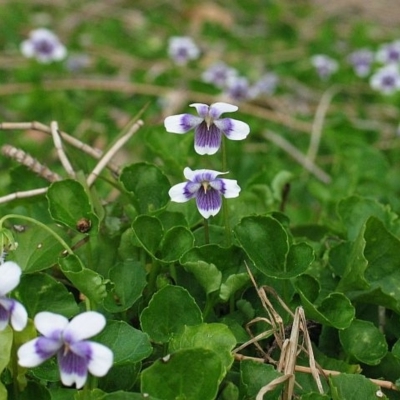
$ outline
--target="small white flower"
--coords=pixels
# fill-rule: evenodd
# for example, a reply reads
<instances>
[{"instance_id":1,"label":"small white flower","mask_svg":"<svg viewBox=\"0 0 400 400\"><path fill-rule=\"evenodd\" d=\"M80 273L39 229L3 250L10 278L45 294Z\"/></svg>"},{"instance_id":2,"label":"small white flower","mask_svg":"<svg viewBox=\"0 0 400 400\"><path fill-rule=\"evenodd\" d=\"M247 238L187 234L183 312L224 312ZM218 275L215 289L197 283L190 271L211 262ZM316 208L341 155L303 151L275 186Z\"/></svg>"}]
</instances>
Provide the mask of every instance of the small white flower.
<instances>
[{"instance_id":1,"label":"small white flower","mask_svg":"<svg viewBox=\"0 0 400 400\"><path fill-rule=\"evenodd\" d=\"M49 30L44 28L39 28L30 32L29 39L22 42L20 48L23 55L28 58L35 58L42 63L49 63L53 61L59 61L65 58L67 54L66 48L55 34Z\"/></svg>"},{"instance_id":2,"label":"small white flower","mask_svg":"<svg viewBox=\"0 0 400 400\"><path fill-rule=\"evenodd\" d=\"M68 387L75 383L78 389L83 387L87 379L88 372L97 377L101 377L107 374L113 363L113 353L108 347L95 342L84 340L99 333L104 327L106 323L104 316L100 313L89 311L76 316L70 321L63 316L49 312L41 312L36 315L34 321L37 330L43 335L26 343L19 348L18 352L19 364L24 367L36 367L56 354L58 361L62 383Z\"/></svg>"},{"instance_id":3,"label":"small white flower","mask_svg":"<svg viewBox=\"0 0 400 400\"><path fill-rule=\"evenodd\" d=\"M228 80L233 77L237 77L237 70L233 68L228 66L222 62L218 62L213 64L207 69L202 73L202 80L207 83L213 84L219 88L224 88L226 85Z\"/></svg>"},{"instance_id":4,"label":"small white flower","mask_svg":"<svg viewBox=\"0 0 400 400\"><path fill-rule=\"evenodd\" d=\"M339 66L337 61L326 55L320 54L311 57L311 62L314 67L315 67L317 72L319 76L322 80L328 80L331 75L337 71Z\"/></svg>"},{"instance_id":5,"label":"small white flower","mask_svg":"<svg viewBox=\"0 0 400 400\"><path fill-rule=\"evenodd\" d=\"M240 101L244 101L252 98L252 94L250 86L249 81L246 77L242 76L232 76L227 80L226 85L226 89L225 91L229 98L233 100Z\"/></svg>"},{"instance_id":6,"label":"small white flower","mask_svg":"<svg viewBox=\"0 0 400 400\"><path fill-rule=\"evenodd\" d=\"M385 95L390 95L396 92L400 89L400 77L399 68L394 64L388 64L388 65L379 69L371 76L370 80L370 84L373 89L378 91Z\"/></svg>"},{"instance_id":7,"label":"small white flower","mask_svg":"<svg viewBox=\"0 0 400 400\"><path fill-rule=\"evenodd\" d=\"M15 300L7 297L5 295L17 287L20 281L21 269L15 262L7 261L0 265L0 331L4 330L10 321L10 323L14 330L19 331L23 330L27 323L27 312L23 305Z\"/></svg>"},{"instance_id":8,"label":"small white flower","mask_svg":"<svg viewBox=\"0 0 400 400\"><path fill-rule=\"evenodd\" d=\"M376 61L377 61L383 64L396 64L400 63L400 40L398 40L393 42L384 44L380 47L376 53Z\"/></svg>"},{"instance_id":9,"label":"small white flower","mask_svg":"<svg viewBox=\"0 0 400 400\"><path fill-rule=\"evenodd\" d=\"M168 132L180 134L184 134L194 128L195 130L195 151L202 155L207 154L211 155L216 153L220 147L223 133L228 139L235 140L242 140L246 138L250 131L249 125L241 121L229 118L221 118L221 115L226 112L233 112L238 110L238 107L227 103L217 102L209 106L202 103L194 103L189 106L196 108L198 116L187 114L181 114L167 117L164 122L165 127Z\"/></svg>"},{"instance_id":10,"label":"small white flower","mask_svg":"<svg viewBox=\"0 0 400 400\"><path fill-rule=\"evenodd\" d=\"M172 201L181 203L189 200L195 197L198 210L203 217L207 219L211 216L215 216L219 211L222 204L222 200L221 196L228 198L238 197L241 189L238 185L236 180L218 178L217 176L227 172L220 172L206 169L192 170L187 166L184 170L184 176L189 181L175 185L169 190L169 194Z\"/></svg>"},{"instance_id":11,"label":"small white flower","mask_svg":"<svg viewBox=\"0 0 400 400\"><path fill-rule=\"evenodd\" d=\"M200 55L200 51L198 47L195 43L192 38L184 36L175 36L170 38L169 39L168 48L168 52L169 56L173 59L176 64L181 65L185 65L188 61L197 59Z\"/></svg>"},{"instance_id":12,"label":"small white flower","mask_svg":"<svg viewBox=\"0 0 400 400\"><path fill-rule=\"evenodd\" d=\"M371 66L374 59L374 55L373 52L367 49L360 49L353 52L347 57L347 61L352 65L355 73L358 77L363 77L367 76L370 72Z\"/></svg>"}]
</instances>

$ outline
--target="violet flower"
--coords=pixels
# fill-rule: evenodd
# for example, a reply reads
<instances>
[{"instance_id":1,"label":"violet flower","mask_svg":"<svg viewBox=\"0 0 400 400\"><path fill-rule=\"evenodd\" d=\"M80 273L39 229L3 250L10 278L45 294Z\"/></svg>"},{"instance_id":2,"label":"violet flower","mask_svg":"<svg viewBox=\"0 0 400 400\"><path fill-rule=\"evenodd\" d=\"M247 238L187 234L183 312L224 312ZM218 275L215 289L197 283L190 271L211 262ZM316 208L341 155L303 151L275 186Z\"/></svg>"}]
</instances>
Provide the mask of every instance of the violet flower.
<instances>
[{"instance_id":1,"label":"violet flower","mask_svg":"<svg viewBox=\"0 0 400 400\"><path fill-rule=\"evenodd\" d=\"M319 54L311 57L311 62L314 67L315 67L317 72L319 76L322 80L327 80L334 73L338 70L338 62L327 55Z\"/></svg>"},{"instance_id":2,"label":"violet flower","mask_svg":"<svg viewBox=\"0 0 400 400\"><path fill-rule=\"evenodd\" d=\"M370 72L371 68L374 58L374 53L367 49L360 49L355 51L348 55L347 60L353 67L354 71L358 77L366 77Z\"/></svg>"},{"instance_id":3,"label":"violet flower","mask_svg":"<svg viewBox=\"0 0 400 400\"><path fill-rule=\"evenodd\" d=\"M251 89L249 82L247 78L243 76L233 76L227 79L225 92L229 97L230 99L238 101L244 101L249 99L253 97Z\"/></svg>"},{"instance_id":4,"label":"violet flower","mask_svg":"<svg viewBox=\"0 0 400 400\"><path fill-rule=\"evenodd\" d=\"M202 79L204 82L212 84L221 89L225 87L229 79L237 76L237 70L233 68L228 66L223 62L216 62L203 72Z\"/></svg>"},{"instance_id":5,"label":"violet flower","mask_svg":"<svg viewBox=\"0 0 400 400\"><path fill-rule=\"evenodd\" d=\"M22 331L26 326L28 317L27 312L23 305L16 300L6 297L6 294L10 292L17 287L20 281L21 269L15 262L10 261L4 262L4 258L0 266L0 331L5 329L9 322L15 331Z\"/></svg>"},{"instance_id":6,"label":"violet flower","mask_svg":"<svg viewBox=\"0 0 400 400\"><path fill-rule=\"evenodd\" d=\"M35 58L42 63L49 63L53 61L59 61L65 58L67 54L66 48L55 34L49 30L44 28L39 28L30 32L29 39L22 42L20 48L23 55L28 58Z\"/></svg>"},{"instance_id":7,"label":"violet flower","mask_svg":"<svg viewBox=\"0 0 400 400\"><path fill-rule=\"evenodd\" d=\"M238 197L240 190L236 180L218 178L217 176L227 172L220 172L206 169L192 170L188 166L184 170L184 176L189 181L172 186L169 191L169 195L172 201L180 203L185 202L195 197L198 210L202 216L206 219L217 214L221 208L222 204L222 195L226 198L233 198Z\"/></svg>"},{"instance_id":8,"label":"violet flower","mask_svg":"<svg viewBox=\"0 0 400 400\"><path fill-rule=\"evenodd\" d=\"M378 91L385 95L390 95L394 93L400 89L400 75L399 68L394 64L389 64L379 69L371 76L370 80L370 84L373 89Z\"/></svg>"},{"instance_id":9,"label":"violet flower","mask_svg":"<svg viewBox=\"0 0 400 400\"><path fill-rule=\"evenodd\" d=\"M188 61L193 60L198 58L200 54L200 51L198 47L195 43L192 38L184 36L174 36L169 38L168 49L168 54L174 61L178 65L185 65Z\"/></svg>"},{"instance_id":10,"label":"violet flower","mask_svg":"<svg viewBox=\"0 0 400 400\"><path fill-rule=\"evenodd\" d=\"M24 367L36 367L57 353L62 384L69 386L75 383L78 389L83 387L87 379L88 371L94 376L101 377L105 375L111 367L113 362L113 353L108 347L95 342L84 340L99 333L104 327L106 323L105 317L100 313L89 311L78 315L70 321L63 316L49 312L41 312L36 315L34 321L37 330L43 335L26 343L19 348L18 352L19 364Z\"/></svg>"},{"instance_id":11,"label":"violet flower","mask_svg":"<svg viewBox=\"0 0 400 400\"><path fill-rule=\"evenodd\" d=\"M400 40L395 41L390 43L384 44L380 47L376 53L376 61L377 61L383 64L396 64L400 62Z\"/></svg>"},{"instance_id":12,"label":"violet flower","mask_svg":"<svg viewBox=\"0 0 400 400\"><path fill-rule=\"evenodd\" d=\"M165 128L168 132L180 134L184 134L194 128L195 130L195 142L194 146L197 153L202 155L207 154L211 155L216 153L220 147L223 133L228 139L235 140L242 140L246 138L250 131L249 125L241 121L229 118L221 118L221 115L226 112L233 112L238 110L238 107L224 102L217 102L209 106L202 103L194 103L189 106L195 107L199 116L195 116L190 114L181 114L167 117L164 122Z\"/></svg>"}]
</instances>

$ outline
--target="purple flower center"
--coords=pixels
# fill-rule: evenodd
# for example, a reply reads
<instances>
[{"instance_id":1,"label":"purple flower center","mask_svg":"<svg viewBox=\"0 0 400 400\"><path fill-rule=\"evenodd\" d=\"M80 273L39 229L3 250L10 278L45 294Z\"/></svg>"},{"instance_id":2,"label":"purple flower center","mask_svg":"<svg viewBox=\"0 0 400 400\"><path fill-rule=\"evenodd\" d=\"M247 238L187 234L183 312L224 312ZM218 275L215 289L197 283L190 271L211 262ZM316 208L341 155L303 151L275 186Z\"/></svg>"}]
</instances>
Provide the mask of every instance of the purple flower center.
<instances>
[{"instance_id":1,"label":"purple flower center","mask_svg":"<svg viewBox=\"0 0 400 400\"><path fill-rule=\"evenodd\" d=\"M35 51L40 54L46 55L50 55L54 52L55 46L56 45L52 42L46 39L40 39L42 40L35 41L34 44Z\"/></svg>"},{"instance_id":2,"label":"purple flower center","mask_svg":"<svg viewBox=\"0 0 400 400\"><path fill-rule=\"evenodd\" d=\"M395 84L395 79L394 77L390 75L387 75L382 78L382 85L386 87L393 87Z\"/></svg>"}]
</instances>

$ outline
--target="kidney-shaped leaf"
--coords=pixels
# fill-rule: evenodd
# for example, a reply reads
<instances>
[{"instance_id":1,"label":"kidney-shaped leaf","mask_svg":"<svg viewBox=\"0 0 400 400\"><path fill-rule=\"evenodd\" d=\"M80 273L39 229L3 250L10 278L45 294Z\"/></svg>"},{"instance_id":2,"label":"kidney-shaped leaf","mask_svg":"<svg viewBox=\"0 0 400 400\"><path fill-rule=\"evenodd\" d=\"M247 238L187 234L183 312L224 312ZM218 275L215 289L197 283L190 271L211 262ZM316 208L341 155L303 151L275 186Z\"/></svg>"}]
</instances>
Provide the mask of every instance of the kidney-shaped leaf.
<instances>
[{"instance_id":1,"label":"kidney-shaped leaf","mask_svg":"<svg viewBox=\"0 0 400 400\"><path fill-rule=\"evenodd\" d=\"M202 323L202 317L201 312L195 301L186 289L176 286L167 285L154 294L149 303L148 307L144 309L140 317L141 324L143 331L147 333L153 341L164 343L169 341L172 335L183 331L185 325L196 325Z\"/></svg>"},{"instance_id":2,"label":"kidney-shaped leaf","mask_svg":"<svg viewBox=\"0 0 400 400\"><path fill-rule=\"evenodd\" d=\"M377 365L386 354L388 350L388 346L384 336L375 325L370 322L357 319L355 319L347 329L339 332L339 338L346 353L354 357L355 359L368 365Z\"/></svg>"},{"instance_id":3,"label":"kidney-shaped leaf","mask_svg":"<svg viewBox=\"0 0 400 400\"><path fill-rule=\"evenodd\" d=\"M82 184L75 180L67 179L66 180L58 181L51 184L46 195L48 200L49 208L50 213L54 221L58 222L82 233L86 233L91 231L95 232L98 230L99 220L94 212L89 198Z\"/></svg>"},{"instance_id":4,"label":"kidney-shaped leaf","mask_svg":"<svg viewBox=\"0 0 400 400\"><path fill-rule=\"evenodd\" d=\"M143 371L141 377L141 391L164 400L189 399L213 400L216 398L222 369L220 359L214 351L200 348L192 348L190 349L182 349L157 361L151 366Z\"/></svg>"},{"instance_id":5,"label":"kidney-shaped leaf","mask_svg":"<svg viewBox=\"0 0 400 400\"><path fill-rule=\"evenodd\" d=\"M312 248L305 243L290 245L287 233L281 224L274 218L267 216L252 216L243 218L239 224L235 227L235 233L237 238L245 251L254 264L256 268L269 277L284 279L296 277L304 273L314 260L314 253Z\"/></svg>"}]
</instances>

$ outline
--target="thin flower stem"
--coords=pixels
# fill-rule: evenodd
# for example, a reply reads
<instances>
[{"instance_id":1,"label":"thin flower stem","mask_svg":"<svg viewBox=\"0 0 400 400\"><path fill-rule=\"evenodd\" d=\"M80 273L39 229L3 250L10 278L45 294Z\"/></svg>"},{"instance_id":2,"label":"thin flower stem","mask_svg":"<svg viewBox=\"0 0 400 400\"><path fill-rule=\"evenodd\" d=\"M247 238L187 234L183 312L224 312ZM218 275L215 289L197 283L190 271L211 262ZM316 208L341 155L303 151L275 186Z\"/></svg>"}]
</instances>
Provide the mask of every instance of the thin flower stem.
<instances>
[{"instance_id":1,"label":"thin flower stem","mask_svg":"<svg viewBox=\"0 0 400 400\"><path fill-rule=\"evenodd\" d=\"M223 214L224 221L225 235L225 239L228 247L231 243L231 232L229 216L229 209L226 201L224 197L222 198ZM221 143L222 157L222 170L223 172L227 172L227 154L225 138L223 135Z\"/></svg>"},{"instance_id":2,"label":"thin flower stem","mask_svg":"<svg viewBox=\"0 0 400 400\"><path fill-rule=\"evenodd\" d=\"M204 218L204 230L205 240L205 244L209 244L210 242L209 232L209 228L208 219Z\"/></svg>"},{"instance_id":3,"label":"thin flower stem","mask_svg":"<svg viewBox=\"0 0 400 400\"><path fill-rule=\"evenodd\" d=\"M39 226L51 234L65 249L68 253L69 254L74 254L73 250L70 247L61 237L50 228L46 225L32 218L26 216L15 214L8 214L0 219L0 229L1 229L4 222L8 219L12 219L12 218L25 220L29 222L33 223Z\"/></svg>"}]
</instances>

